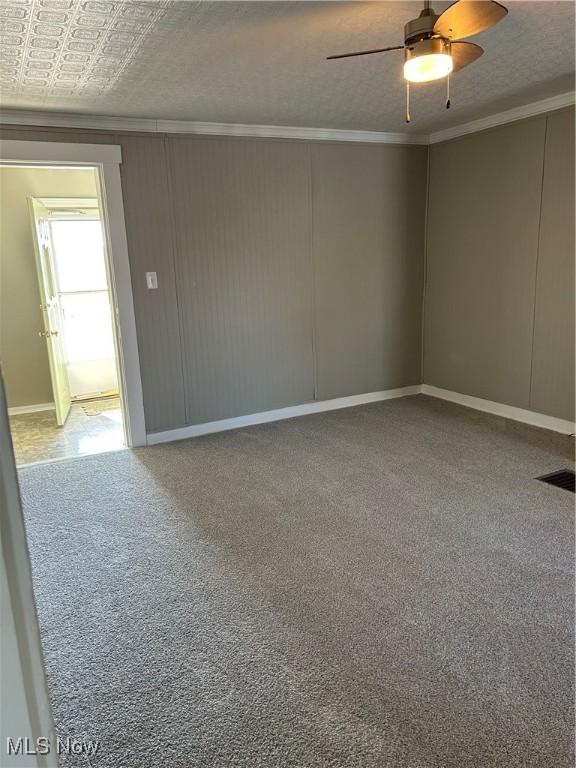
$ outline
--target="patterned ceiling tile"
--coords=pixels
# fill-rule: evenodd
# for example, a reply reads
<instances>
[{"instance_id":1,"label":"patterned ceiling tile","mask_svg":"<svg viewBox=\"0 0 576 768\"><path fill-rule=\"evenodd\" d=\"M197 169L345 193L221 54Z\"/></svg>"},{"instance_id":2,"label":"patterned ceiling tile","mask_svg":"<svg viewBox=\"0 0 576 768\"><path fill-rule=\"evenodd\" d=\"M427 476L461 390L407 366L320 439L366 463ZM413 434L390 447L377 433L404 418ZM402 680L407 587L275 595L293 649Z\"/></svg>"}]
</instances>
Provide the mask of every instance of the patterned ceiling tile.
<instances>
[{"instance_id":1,"label":"patterned ceiling tile","mask_svg":"<svg viewBox=\"0 0 576 768\"><path fill-rule=\"evenodd\" d=\"M197 0L0 0L0 105L7 108L40 109L136 117L397 131L403 130L404 89L401 52L333 62L324 60L328 54L402 43L403 23L419 14L421 2L399 0L391 2L209 2ZM413 132L436 130L573 89L574 77L574 4L568 0L536 2L508 1L509 15L500 24L474 39L486 49L481 59L452 78L452 110L444 110L444 83L430 83L412 88ZM449 3L436 2L436 11L441 12Z\"/></svg>"},{"instance_id":2,"label":"patterned ceiling tile","mask_svg":"<svg viewBox=\"0 0 576 768\"><path fill-rule=\"evenodd\" d=\"M98 93L102 96L112 90L125 69L131 62L145 38L169 5L169 1L144 4L134 3L134 12L141 4L142 19L135 22L126 19L126 2L108 2L65 0L7 0L0 4L0 61L3 65L0 69L0 89L3 105L6 101L41 107L66 97L83 99L88 95Z\"/></svg>"}]
</instances>

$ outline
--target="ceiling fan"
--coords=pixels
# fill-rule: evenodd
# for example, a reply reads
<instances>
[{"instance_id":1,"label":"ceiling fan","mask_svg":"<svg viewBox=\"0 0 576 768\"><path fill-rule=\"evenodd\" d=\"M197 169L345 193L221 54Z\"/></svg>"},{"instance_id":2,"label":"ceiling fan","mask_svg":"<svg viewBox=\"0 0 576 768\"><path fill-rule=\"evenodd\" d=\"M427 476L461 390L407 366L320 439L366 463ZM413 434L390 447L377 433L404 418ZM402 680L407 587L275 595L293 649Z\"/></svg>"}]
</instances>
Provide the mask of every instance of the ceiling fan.
<instances>
[{"instance_id":1,"label":"ceiling fan","mask_svg":"<svg viewBox=\"0 0 576 768\"><path fill-rule=\"evenodd\" d=\"M485 30L499 22L508 12L507 8L493 0L459 0L450 6L440 15L435 14L430 2L425 0L423 9L418 17L409 21L404 28L404 45L327 56L329 60L353 57L404 49L404 77L406 81L406 122L410 122L410 82L426 82L446 77L447 82L446 108L450 108L450 74L461 69L477 60L484 52L480 46L462 40Z\"/></svg>"}]
</instances>

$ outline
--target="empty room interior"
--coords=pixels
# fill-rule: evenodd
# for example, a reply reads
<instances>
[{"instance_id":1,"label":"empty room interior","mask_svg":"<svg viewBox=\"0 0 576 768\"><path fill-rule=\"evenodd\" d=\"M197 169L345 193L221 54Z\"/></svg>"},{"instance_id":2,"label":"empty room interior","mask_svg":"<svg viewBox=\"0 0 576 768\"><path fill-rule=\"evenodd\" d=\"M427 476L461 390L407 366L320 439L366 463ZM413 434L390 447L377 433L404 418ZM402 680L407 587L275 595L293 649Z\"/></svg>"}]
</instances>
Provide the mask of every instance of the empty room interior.
<instances>
[{"instance_id":1,"label":"empty room interior","mask_svg":"<svg viewBox=\"0 0 576 768\"><path fill-rule=\"evenodd\" d=\"M574 768L575 111L574 3L468 0L454 2L189 2L185 0L0 0L0 478L2 586L1 767L32 768Z\"/></svg>"}]
</instances>

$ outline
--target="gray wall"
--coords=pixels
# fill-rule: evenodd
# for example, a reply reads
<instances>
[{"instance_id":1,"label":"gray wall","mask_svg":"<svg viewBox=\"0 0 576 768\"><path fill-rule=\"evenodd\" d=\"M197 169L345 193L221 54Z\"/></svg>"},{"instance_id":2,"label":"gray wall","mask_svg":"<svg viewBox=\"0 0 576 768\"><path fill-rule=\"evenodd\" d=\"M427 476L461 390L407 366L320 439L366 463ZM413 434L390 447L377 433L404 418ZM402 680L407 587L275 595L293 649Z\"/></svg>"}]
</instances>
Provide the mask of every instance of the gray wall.
<instances>
[{"instance_id":1,"label":"gray wall","mask_svg":"<svg viewBox=\"0 0 576 768\"><path fill-rule=\"evenodd\" d=\"M122 137L122 183L138 340L147 431L186 424L182 365L182 349L179 323L172 225L172 199L169 191L165 141L160 138L138 137ZM159 289L151 291L147 289L144 276L146 271L157 271Z\"/></svg>"},{"instance_id":2,"label":"gray wall","mask_svg":"<svg viewBox=\"0 0 576 768\"><path fill-rule=\"evenodd\" d=\"M118 134L66 130L10 127L2 131L5 138L116 143L123 146L122 178L144 394L147 430L151 432L325 398L415 384L420 382L421 340L420 336L427 148L264 140ZM159 290L147 291L144 274L148 270L158 271Z\"/></svg>"},{"instance_id":3,"label":"gray wall","mask_svg":"<svg viewBox=\"0 0 576 768\"><path fill-rule=\"evenodd\" d=\"M574 175L575 161L574 142L575 126L573 110L567 110L548 116L538 258L534 313L534 329L530 405L534 410L565 418L574 418L575 314L575 182Z\"/></svg>"},{"instance_id":4,"label":"gray wall","mask_svg":"<svg viewBox=\"0 0 576 768\"><path fill-rule=\"evenodd\" d=\"M315 280L315 339L317 363L317 394L320 399L386 389L420 382L424 220L426 188L425 179L427 147L398 147L325 144L312 147L313 253Z\"/></svg>"},{"instance_id":5,"label":"gray wall","mask_svg":"<svg viewBox=\"0 0 576 768\"><path fill-rule=\"evenodd\" d=\"M313 374L312 281L310 254L310 209L307 146L296 142L173 139L168 144L173 199L183 202L174 209L176 268L178 276L187 422L198 423L306 402L314 398Z\"/></svg>"},{"instance_id":6,"label":"gray wall","mask_svg":"<svg viewBox=\"0 0 576 768\"><path fill-rule=\"evenodd\" d=\"M427 147L101 133L11 126L3 131L5 138L117 143L123 148L122 177L148 432L156 431L309 401L420 383L421 314ZM428 384L566 418L573 417L574 324L573 265L573 112L564 110L430 147L425 316L424 379ZM160 289L148 292L143 278L146 270L157 270Z\"/></svg>"},{"instance_id":7,"label":"gray wall","mask_svg":"<svg viewBox=\"0 0 576 768\"><path fill-rule=\"evenodd\" d=\"M424 380L427 384L567 419L574 419L574 111L569 109L510 124L430 147L424 349Z\"/></svg>"},{"instance_id":8,"label":"gray wall","mask_svg":"<svg viewBox=\"0 0 576 768\"><path fill-rule=\"evenodd\" d=\"M53 400L46 341L37 335L43 324L28 201L28 197L93 197L97 194L93 170L53 170L41 168L0 168L0 360L5 382L8 406L15 407L49 403Z\"/></svg>"}]
</instances>

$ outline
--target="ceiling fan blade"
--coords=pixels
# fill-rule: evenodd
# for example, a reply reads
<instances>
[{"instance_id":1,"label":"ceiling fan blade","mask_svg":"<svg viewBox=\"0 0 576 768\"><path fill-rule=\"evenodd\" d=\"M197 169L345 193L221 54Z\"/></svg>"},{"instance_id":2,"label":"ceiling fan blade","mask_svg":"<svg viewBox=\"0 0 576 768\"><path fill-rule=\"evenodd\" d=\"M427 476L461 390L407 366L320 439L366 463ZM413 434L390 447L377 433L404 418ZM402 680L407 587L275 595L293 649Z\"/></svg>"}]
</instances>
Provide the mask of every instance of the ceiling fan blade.
<instances>
[{"instance_id":1,"label":"ceiling fan blade","mask_svg":"<svg viewBox=\"0 0 576 768\"><path fill-rule=\"evenodd\" d=\"M450 52L452 57L453 67L453 72L458 71L472 63L478 59L484 53L484 49L474 43L464 42L455 42L450 44Z\"/></svg>"},{"instance_id":2,"label":"ceiling fan blade","mask_svg":"<svg viewBox=\"0 0 576 768\"><path fill-rule=\"evenodd\" d=\"M451 40L459 40L477 34L494 25L506 16L508 12L507 8L493 0L458 0L441 14L434 25L434 33Z\"/></svg>"},{"instance_id":3,"label":"ceiling fan blade","mask_svg":"<svg viewBox=\"0 0 576 768\"><path fill-rule=\"evenodd\" d=\"M384 52L404 49L404 45L378 49L368 50L337 55L332 55L327 57L327 60L338 59L350 57L360 56Z\"/></svg>"}]
</instances>

